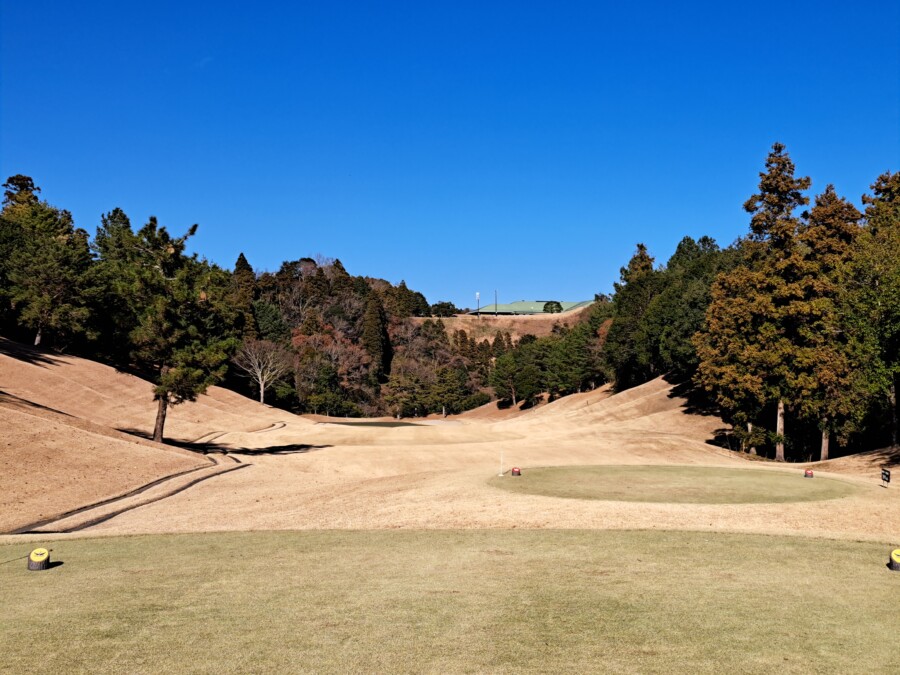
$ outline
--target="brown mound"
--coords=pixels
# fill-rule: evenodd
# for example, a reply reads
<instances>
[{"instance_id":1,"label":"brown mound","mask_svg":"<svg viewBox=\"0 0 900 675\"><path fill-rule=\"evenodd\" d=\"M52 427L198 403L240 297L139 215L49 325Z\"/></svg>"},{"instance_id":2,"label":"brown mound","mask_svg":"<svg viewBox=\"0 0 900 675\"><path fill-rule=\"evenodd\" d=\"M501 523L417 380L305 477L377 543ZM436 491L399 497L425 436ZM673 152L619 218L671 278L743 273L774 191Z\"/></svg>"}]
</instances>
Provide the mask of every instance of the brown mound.
<instances>
[{"instance_id":1,"label":"brown mound","mask_svg":"<svg viewBox=\"0 0 900 675\"><path fill-rule=\"evenodd\" d=\"M7 531L83 506L117 496L164 477L210 464L202 455L168 445L155 444L139 435L150 436L155 415L151 384L98 363L74 357L47 354L0 338L0 423L4 432L0 447L0 532ZM197 402L172 409L165 435L183 443L231 431L264 431L277 427L281 413L223 389L214 388Z\"/></svg>"},{"instance_id":2,"label":"brown mound","mask_svg":"<svg viewBox=\"0 0 900 675\"><path fill-rule=\"evenodd\" d=\"M122 494L160 478L207 464L203 456L145 441L136 442L123 434L108 430L92 430L93 425L65 415L34 407L3 397L0 401L0 417L3 429L3 439L0 443L0 532L9 531L76 508Z\"/></svg>"},{"instance_id":3,"label":"brown mound","mask_svg":"<svg viewBox=\"0 0 900 675\"><path fill-rule=\"evenodd\" d=\"M156 412L151 383L99 363L77 357L46 354L0 338L0 389L14 397L110 428L151 437ZM261 430L272 426L286 417L300 420L296 416L259 404L231 391L212 386L198 400L169 408L164 438L187 443L221 432Z\"/></svg>"},{"instance_id":4,"label":"brown mound","mask_svg":"<svg viewBox=\"0 0 900 675\"><path fill-rule=\"evenodd\" d=\"M566 324L571 327L585 319L590 311L590 305L564 313L556 314L517 315L496 316L485 314L481 316L462 315L441 318L449 335L458 330L465 330L468 336L477 340L493 339L498 330L504 333L508 332L514 341L527 333L539 337L550 335L555 324ZM413 322L420 324L427 319L414 317Z\"/></svg>"},{"instance_id":5,"label":"brown mound","mask_svg":"<svg viewBox=\"0 0 900 675\"><path fill-rule=\"evenodd\" d=\"M900 447L889 447L825 461L811 463L806 466L831 472L864 476L877 480L881 479L881 471L884 467L893 471L892 481L900 481Z\"/></svg>"},{"instance_id":6,"label":"brown mound","mask_svg":"<svg viewBox=\"0 0 900 675\"><path fill-rule=\"evenodd\" d=\"M318 423L277 411L222 390L174 410L172 429L180 439L210 441L241 459L247 468L211 478L157 502L140 506L86 529L85 533L109 533L318 528L648 528L782 533L886 539L895 534L900 511L900 492L878 488L868 476L849 478L869 488L839 502L797 504L721 505L628 503L599 500L567 500L544 496L509 494L491 487L486 480L502 467L598 465L661 465L748 466L742 457L707 444L722 420L694 414L665 381L657 380L617 395L601 390L559 400L501 421L474 418L422 420L414 426L344 425L327 418ZM0 356L0 382L16 397L28 392L35 402L115 427L153 423L149 384L82 360L69 358ZM74 436L68 428L36 435L30 443L46 447L49 463L61 458L52 452L74 437L73 459L63 461L59 481L74 503L83 498L79 480L65 481L81 456L92 462L81 474L113 476L122 453L97 454L80 439L94 439L113 449L122 439L83 428ZM39 475L16 449L12 468L22 480L4 482L4 502L39 510L41 494L30 487ZM779 467L756 461L757 466L802 474L801 466ZM0 408L5 418L27 414L19 407ZM64 423L32 414L39 424ZM849 461L834 465L852 471ZM27 425L16 422L22 434Z\"/></svg>"}]
</instances>

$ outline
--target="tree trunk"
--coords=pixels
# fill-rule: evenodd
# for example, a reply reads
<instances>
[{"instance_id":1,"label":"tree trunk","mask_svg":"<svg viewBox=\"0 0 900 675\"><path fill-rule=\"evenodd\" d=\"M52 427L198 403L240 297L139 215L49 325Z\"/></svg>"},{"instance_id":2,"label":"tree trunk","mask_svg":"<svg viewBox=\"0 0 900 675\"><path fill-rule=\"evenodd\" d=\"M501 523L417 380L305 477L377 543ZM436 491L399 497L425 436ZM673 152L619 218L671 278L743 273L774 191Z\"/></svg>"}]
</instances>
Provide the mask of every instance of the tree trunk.
<instances>
[{"instance_id":1,"label":"tree trunk","mask_svg":"<svg viewBox=\"0 0 900 675\"><path fill-rule=\"evenodd\" d=\"M753 423L748 421L747 426L748 436L751 436L753 432ZM750 446L748 452L752 455L757 455L756 446Z\"/></svg>"},{"instance_id":2,"label":"tree trunk","mask_svg":"<svg viewBox=\"0 0 900 675\"><path fill-rule=\"evenodd\" d=\"M823 420L823 424L821 444L820 461L826 461L829 457L829 453L830 433L827 427L827 420Z\"/></svg>"},{"instance_id":3,"label":"tree trunk","mask_svg":"<svg viewBox=\"0 0 900 675\"><path fill-rule=\"evenodd\" d=\"M900 379L900 375L895 375L891 384L889 396L892 419L891 437L892 441L892 446L898 446L898 434L897 383L898 379Z\"/></svg>"},{"instance_id":4,"label":"tree trunk","mask_svg":"<svg viewBox=\"0 0 900 675\"><path fill-rule=\"evenodd\" d=\"M37 330L36 335L34 341L34 346L37 347L40 345L42 337L42 328L39 326Z\"/></svg>"},{"instance_id":5,"label":"tree trunk","mask_svg":"<svg viewBox=\"0 0 900 675\"><path fill-rule=\"evenodd\" d=\"M262 405L264 402L264 395L265 387L263 383L260 383L260 392L259 401Z\"/></svg>"},{"instance_id":6,"label":"tree trunk","mask_svg":"<svg viewBox=\"0 0 900 675\"><path fill-rule=\"evenodd\" d=\"M153 441L161 443L163 442L163 433L166 417L168 402L168 395L166 394L158 397L159 402L153 436Z\"/></svg>"},{"instance_id":7,"label":"tree trunk","mask_svg":"<svg viewBox=\"0 0 900 675\"><path fill-rule=\"evenodd\" d=\"M778 437L776 444L776 461L784 461L784 403L782 399L778 399L776 433Z\"/></svg>"}]
</instances>

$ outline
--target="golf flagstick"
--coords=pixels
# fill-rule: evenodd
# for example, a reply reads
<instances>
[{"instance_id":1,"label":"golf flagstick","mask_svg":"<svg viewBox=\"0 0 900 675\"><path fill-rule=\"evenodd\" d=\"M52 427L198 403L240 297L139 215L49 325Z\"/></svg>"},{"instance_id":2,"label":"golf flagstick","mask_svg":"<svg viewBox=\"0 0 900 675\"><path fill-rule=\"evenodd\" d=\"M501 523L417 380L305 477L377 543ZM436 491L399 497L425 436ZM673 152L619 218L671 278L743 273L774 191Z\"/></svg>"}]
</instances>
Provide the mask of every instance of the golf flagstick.
<instances>
[{"instance_id":1,"label":"golf flagstick","mask_svg":"<svg viewBox=\"0 0 900 675\"><path fill-rule=\"evenodd\" d=\"M500 468L499 472L498 477L502 477L503 475L503 450L501 447L500 458Z\"/></svg>"}]
</instances>

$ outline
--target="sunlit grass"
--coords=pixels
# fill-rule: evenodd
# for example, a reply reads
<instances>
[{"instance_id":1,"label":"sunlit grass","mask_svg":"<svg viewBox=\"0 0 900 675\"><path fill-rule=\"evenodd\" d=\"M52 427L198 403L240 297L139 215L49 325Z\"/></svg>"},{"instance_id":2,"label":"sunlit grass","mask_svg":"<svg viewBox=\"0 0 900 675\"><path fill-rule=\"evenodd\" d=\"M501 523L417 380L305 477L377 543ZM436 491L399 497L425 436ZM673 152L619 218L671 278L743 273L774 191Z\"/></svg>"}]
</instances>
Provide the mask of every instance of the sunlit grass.
<instances>
[{"instance_id":1,"label":"sunlit grass","mask_svg":"<svg viewBox=\"0 0 900 675\"><path fill-rule=\"evenodd\" d=\"M664 466L574 466L525 468L520 476L507 475L490 479L490 483L496 487L515 492L567 498L666 503L778 503L838 499L855 493L864 488L844 481L824 477L804 478L801 469L794 472L668 465Z\"/></svg>"},{"instance_id":2,"label":"sunlit grass","mask_svg":"<svg viewBox=\"0 0 900 675\"><path fill-rule=\"evenodd\" d=\"M591 672L895 672L900 665L894 617L900 602L900 574L885 569L889 545L746 535L658 532L546 531L336 531L328 532L201 534L52 541L53 557L65 564L46 572L27 572L24 559L0 566L0 671L91 672ZM37 544L0 545L0 562L23 555Z\"/></svg>"}]
</instances>

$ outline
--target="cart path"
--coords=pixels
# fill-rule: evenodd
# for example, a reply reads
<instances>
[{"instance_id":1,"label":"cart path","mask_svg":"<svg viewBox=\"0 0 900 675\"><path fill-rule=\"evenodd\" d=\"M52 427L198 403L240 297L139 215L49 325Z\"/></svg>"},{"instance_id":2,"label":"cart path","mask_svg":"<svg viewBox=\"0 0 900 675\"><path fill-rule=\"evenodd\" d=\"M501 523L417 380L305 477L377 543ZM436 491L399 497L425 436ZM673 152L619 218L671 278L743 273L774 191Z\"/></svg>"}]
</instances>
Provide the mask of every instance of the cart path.
<instances>
[{"instance_id":1,"label":"cart path","mask_svg":"<svg viewBox=\"0 0 900 675\"><path fill-rule=\"evenodd\" d=\"M210 465L184 471L159 479L125 494L74 510L56 517L27 525L17 529L11 534L50 533L63 533L79 531L110 520L123 513L163 500L211 478L251 466L233 457L225 455L209 455Z\"/></svg>"}]
</instances>

